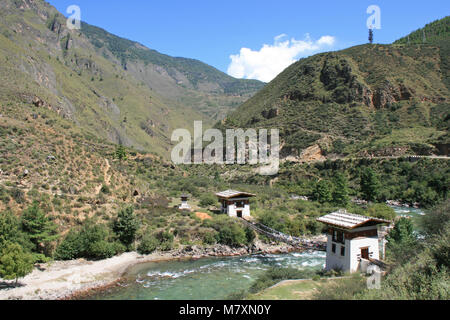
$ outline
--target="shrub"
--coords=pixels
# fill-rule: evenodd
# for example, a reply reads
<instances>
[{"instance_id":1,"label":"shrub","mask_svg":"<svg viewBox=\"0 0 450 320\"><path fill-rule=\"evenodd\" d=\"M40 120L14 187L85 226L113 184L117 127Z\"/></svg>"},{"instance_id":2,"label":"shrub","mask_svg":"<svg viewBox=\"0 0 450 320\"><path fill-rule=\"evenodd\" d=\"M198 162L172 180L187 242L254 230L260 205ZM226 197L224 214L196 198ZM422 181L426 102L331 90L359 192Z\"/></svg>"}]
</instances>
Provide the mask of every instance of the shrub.
<instances>
[{"instance_id":1,"label":"shrub","mask_svg":"<svg viewBox=\"0 0 450 320\"><path fill-rule=\"evenodd\" d=\"M421 217L420 223L424 234L428 237L441 233L444 229L445 225L450 221L450 199L448 199L442 203L427 211L427 214Z\"/></svg>"},{"instance_id":2,"label":"shrub","mask_svg":"<svg viewBox=\"0 0 450 320\"><path fill-rule=\"evenodd\" d=\"M104 240L100 240L89 245L88 248L88 253L90 258L95 259L105 259L113 257L116 253L116 247L115 243L108 242Z\"/></svg>"},{"instance_id":3,"label":"shrub","mask_svg":"<svg viewBox=\"0 0 450 320\"><path fill-rule=\"evenodd\" d=\"M246 243L247 241L245 232L242 227L241 227L236 224L230 224L226 225L222 225L219 229L216 238L218 243L235 247Z\"/></svg>"},{"instance_id":4,"label":"shrub","mask_svg":"<svg viewBox=\"0 0 450 320\"><path fill-rule=\"evenodd\" d=\"M119 242L115 242L110 235L110 232L106 225L93 223L88 220L80 230L71 230L57 248L55 254L55 258L59 260L71 260L79 258L93 259L93 260L109 258L126 250L125 246Z\"/></svg>"},{"instance_id":5,"label":"shrub","mask_svg":"<svg viewBox=\"0 0 450 320\"><path fill-rule=\"evenodd\" d=\"M168 251L172 249L173 247L174 237L172 233L165 231L163 231L156 234L156 238L158 239L159 243L159 247L161 251Z\"/></svg>"},{"instance_id":6,"label":"shrub","mask_svg":"<svg viewBox=\"0 0 450 320\"><path fill-rule=\"evenodd\" d=\"M148 234L146 234L139 245L137 249L137 251L141 254L150 254L155 251L158 247L160 243L158 239L152 235Z\"/></svg>"},{"instance_id":7,"label":"shrub","mask_svg":"<svg viewBox=\"0 0 450 320\"><path fill-rule=\"evenodd\" d=\"M110 194L111 192L109 186L105 185L103 185L101 189L101 193L106 194Z\"/></svg>"},{"instance_id":8,"label":"shrub","mask_svg":"<svg viewBox=\"0 0 450 320\"><path fill-rule=\"evenodd\" d=\"M245 228L245 232L247 243L248 244L252 244L254 241L256 237L256 235L255 233L251 228L247 227Z\"/></svg>"},{"instance_id":9,"label":"shrub","mask_svg":"<svg viewBox=\"0 0 450 320\"><path fill-rule=\"evenodd\" d=\"M10 192L11 197L19 204L21 204L25 202L25 196L23 191L17 188L13 188Z\"/></svg>"},{"instance_id":10,"label":"shrub","mask_svg":"<svg viewBox=\"0 0 450 320\"><path fill-rule=\"evenodd\" d=\"M206 194L202 196L200 200L200 206L203 207L208 207L216 204L217 202L216 198L212 195L208 194Z\"/></svg>"},{"instance_id":11,"label":"shrub","mask_svg":"<svg viewBox=\"0 0 450 320\"><path fill-rule=\"evenodd\" d=\"M81 256L81 252L83 251L83 242L80 233L73 230L71 230L57 248L55 254L55 259L60 260L72 260L77 258Z\"/></svg>"},{"instance_id":12,"label":"shrub","mask_svg":"<svg viewBox=\"0 0 450 320\"><path fill-rule=\"evenodd\" d=\"M203 235L203 243L211 245L216 243L216 233L214 232L205 232Z\"/></svg>"}]
</instances>

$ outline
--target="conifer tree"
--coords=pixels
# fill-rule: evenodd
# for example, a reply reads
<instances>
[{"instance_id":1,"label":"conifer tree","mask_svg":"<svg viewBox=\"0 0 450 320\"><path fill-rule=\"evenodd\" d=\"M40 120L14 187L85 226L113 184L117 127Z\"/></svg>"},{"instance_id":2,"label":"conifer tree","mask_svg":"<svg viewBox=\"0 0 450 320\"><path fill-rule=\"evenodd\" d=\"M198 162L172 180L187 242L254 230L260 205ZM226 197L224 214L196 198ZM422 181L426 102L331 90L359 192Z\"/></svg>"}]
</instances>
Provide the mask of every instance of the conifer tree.
<instances>
[{"instance_id":1,"label":"conifer tree","mask_svg":"<svg viewBox=\"0 0 450 320\"><path fill-rule=\"evenodd\" d=\"M360 186L363 197L364 200L369 201L376 201L378 198L381 186L378 177L376 173L373 169L369 168L367 168L362 171L361 175Z\"/></svg>"},{"instance_id":2,"label":"conifer tree","mask_svg":"<svg viewBox=\"0 0 450 320\"><path fill-rule=\"evenodd\" d=\"M342 173L337 173L333 181L334 187L332 195L333 201L336 204L344 207L347 206L347 205L349 201L349 197L348 192L349 194L348 185L348 180L346 176Z\"/></svg>"},{"instance_id":3,"label":"conifer tree","mask_svg":"<svg viewBox=\"0 0 450 320\"><path fill-rule=\"evenodd\" d=\"M32 205L25 210L22 216L21 222L23 231L26 232L34 246L34 251L38 253L45 253L45 250L50 243L58 239L57 229L57 225L47 217L45 213L39 208L39 204L35 201Z\"/></svg>"},{"instance_id":4,"label":"conifer tree","mask_svg":"<svg viewBox=\"0 0 450 320\"><path fill-rule=\"evenodd\" d=\"M131 244L134 242L136 233L140 225L139 221L135 215L132 207L131 206L121 210L120 209L117 219L114 221L113 230L119 239L121 243L125 245L129 249L131 248Z\"/></svg>"},{"instance_id":5,"label":"conifer tree","mask_svg":"<svg viewBox=\"0 0 450 320\"><path fill-rule=\"evenodd\" d=\"M322 180L317 183L314 193L314 198L321 203L330 202L332 199L332 188L329 181L326 180Z\"/></svg>"},{"instance_id":6,"label":"conifer tree","mask_svg":"<svg viewBox=\"0 0 450 320\"><path fill-rule=\"evenodd\" d=\"M18 279L23 277L30 273L33 269L33 258L31 254L24 252L23 248L19 244L15 243L8 243L5 247L0 253L0 277L6 280L15 280L15 284L17 285Z\"/></svg>"}]
</instances>

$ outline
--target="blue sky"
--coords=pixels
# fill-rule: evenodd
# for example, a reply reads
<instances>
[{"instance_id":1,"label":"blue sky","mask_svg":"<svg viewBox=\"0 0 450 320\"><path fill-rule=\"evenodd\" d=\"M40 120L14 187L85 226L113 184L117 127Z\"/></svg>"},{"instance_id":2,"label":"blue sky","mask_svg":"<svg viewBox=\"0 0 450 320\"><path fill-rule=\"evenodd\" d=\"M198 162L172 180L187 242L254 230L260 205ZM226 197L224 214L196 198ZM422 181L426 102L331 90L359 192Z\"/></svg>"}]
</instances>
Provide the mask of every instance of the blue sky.
<instances>
[{"instance_id":1,"label":"blue sky","mask_svg":"<svg viewBox=\"0 0 450 320\"><path fill-rule=\"evenodd\" d=\"M366 23L369 16L366 11L370 5L377 5L381 11L381 30L375 30L375 43L390 43L430 22L450 14L450 0L407 1L355 0L324 1L278 0L274 1L254 0L229 0L225 1L211 0L172 0L158 1L130 0L126 1L110 0L49 0L61 13L66 14L66 8L74 4L80 6L82 20L105 29L114 34L137 41L164 54L198 59L234 76L250 78L270 78L293 60L323 51L337 50L367 42L368 34ZM275 42L274 37L284 35Z\"/></svg>"}]
</instances>

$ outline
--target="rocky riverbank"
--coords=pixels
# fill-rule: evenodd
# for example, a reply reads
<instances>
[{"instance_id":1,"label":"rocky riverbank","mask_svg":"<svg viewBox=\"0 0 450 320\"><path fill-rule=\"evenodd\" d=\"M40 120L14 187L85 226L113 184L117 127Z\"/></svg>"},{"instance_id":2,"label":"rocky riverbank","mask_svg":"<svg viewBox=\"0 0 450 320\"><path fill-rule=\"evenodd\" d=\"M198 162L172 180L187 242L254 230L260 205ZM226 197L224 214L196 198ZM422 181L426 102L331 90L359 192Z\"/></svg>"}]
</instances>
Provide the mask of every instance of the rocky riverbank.
<instances>
[{"instance_id":1,"label":"rocky riverbank","mask_svg":"<svg viewBox=\"0 0 450 320\"><path fill-rule=\"evenodd\" d=\"M90 292L111 286L117 283L131 266L142 263L155 262L182 259L197 259L214 256L218 257L233 256L240 256L254 254L268 254L287 253L295 251L302 251L302 249L283 244L272 243L268 244L258 241L251 246L236 248L223 245L216 245L208 247L192 246L186 246L167 252L155 252L149 255L140 255L136 252L126 253L106 260L96 261L87 261L83 259L68 261L58 261L39 266L30 274L19 281L20 287L9 287L11 283L0 283L0 300L43 300L76 299L85 295ZM324 239L319 237L313 240L320 241Z\"/></svg>"}]
</instances>

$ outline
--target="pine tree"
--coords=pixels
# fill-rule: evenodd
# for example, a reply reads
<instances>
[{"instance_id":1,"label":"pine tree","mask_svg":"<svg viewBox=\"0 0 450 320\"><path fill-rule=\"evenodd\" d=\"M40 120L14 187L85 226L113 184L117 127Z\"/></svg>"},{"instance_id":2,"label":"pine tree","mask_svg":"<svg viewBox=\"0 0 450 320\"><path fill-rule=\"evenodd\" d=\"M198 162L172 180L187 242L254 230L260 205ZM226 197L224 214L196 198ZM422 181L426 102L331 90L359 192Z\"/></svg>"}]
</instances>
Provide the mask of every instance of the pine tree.
<instances>
[{"instance_id":1,"label":"pine tree","mask_svg":"<svg viewBox=\"0 0 450 320\"><path fill-rule=\"evenodd\" d=\"M333 203L344 207L348 205L349 200L349 196L348 181L347 177L342 173L337 173L333 181L334 187L332 196L333 200Z\"/></svg>"},{"instance_id":2,"label":"pine tree","mask_svg":"<svg viewBox=\"0 0 450 320\"><path fill-rule=\"evenodd\" d=\"M4 212L0 212L0 251L8 241L12 242L16 242L18 236L19 230L19 222L15 215L10 211L6 211Z\"/></svg>"},{"instance_id":3,"label":"pine tree","mask_svg":"<svg viewBox=\"0 0 450 320\"><path fill-rule=\"evenodd\" d=\"M332 199L331 186L329 181L326 180L322 180L317 183L314 193L314 198L321 203L330 202Z\"/></svg>"},{"instance_id":4,"label":"pine tree","mask_svg":"<svg viewBox=\"0 0 450 320\"><path fill-rule=\"evenodd\" d=\"M367 168L362 171L361 176L360 186L363 197L364 200L369 201L376 201L378 198L380 190L380 186L381 186L377 175L375 171L371 168Z\"/></svg>"},{"instance_id":5,"label":"pine tree","mask_svg":"<svg viewBox=\"0 0 450 320\"><path fill-rule=\"evenodd\" d=\"M369 40L370 44L372 44L374 39L374 37L373 30L371 29L369 29Z\"/></svg>"},{"instance_id":6,"label":"pine tree","mask_svg":"<svg viewBox=\"0 0 450 320\"><path fill-rule=\"evenodd\" d=\"M136 233L138 229L140 224L138 219L134 214L133 208L131 206L121 210L120 209L117 219L114 221L113 230L119 239L121 243L125 245L129 249L131 248L131 244L134 242Z\"/></svg>"},{"instance_id":7,"label":"pine tree","mask_svg":"<svg viewBox=\"0 0 450 320\"><path fill-rule=\"evenodd\" d=\"M26 232L34 246L34 251L38 253L44 253L48 245L52 242L58 239L57 229L57 225L47 217L43 211L39 208L39 204L35 201L32 205L25 210L22 216L21 222L23 231Z\"/></svg>"},{"instance_id":8,"label":"pine tree","mask_svg":"<svg viewBox=\"0 0 450 320\"><path fill-rule=\"evenodd\" d=\"M15 284L17 285L18 279L23 277L30 273L33 269L33 258L31 254L24 252L23 248L19 244L15 243L8 243L5 247L0 254L0 277L6 280L15 280Z\"/></svg>"}]
</instances>

